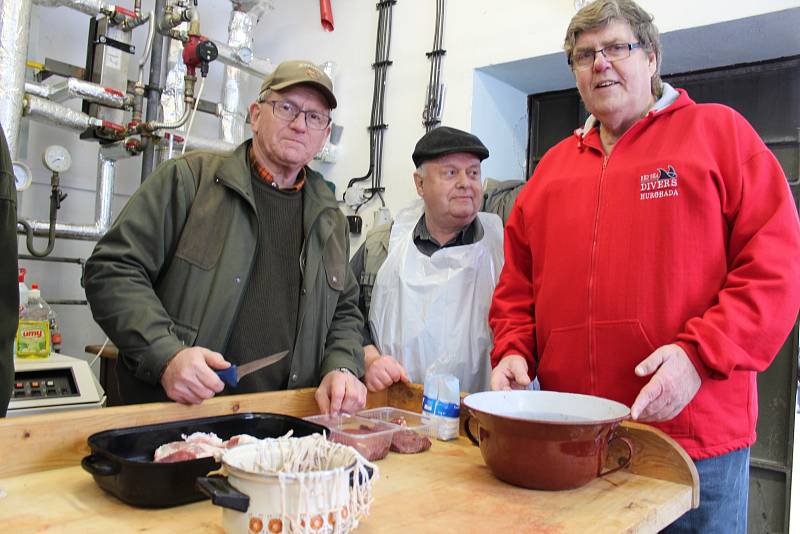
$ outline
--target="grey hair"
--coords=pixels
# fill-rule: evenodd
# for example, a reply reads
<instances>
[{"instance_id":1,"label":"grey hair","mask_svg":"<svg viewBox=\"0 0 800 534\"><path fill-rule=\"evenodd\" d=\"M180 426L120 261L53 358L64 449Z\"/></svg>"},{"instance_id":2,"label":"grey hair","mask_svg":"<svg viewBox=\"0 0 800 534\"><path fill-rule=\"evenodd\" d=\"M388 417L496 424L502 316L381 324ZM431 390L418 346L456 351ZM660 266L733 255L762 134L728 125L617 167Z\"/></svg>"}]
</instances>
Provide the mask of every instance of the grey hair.
<instances>
[{"instance_id":1,"label":"grey hair","mask_svg":"<svg viewBox=\"0 0 800 534\"><path fill-rule=\"evenodd\" d=\"M564 49L569 60L572 56L578 36L583 32L603 27L615 21L627 22L637 40L645 50L651 51L655 54L656 62L656 69L651 79L651 93L659 99L663 91L663 86L660 74L662 55L659 32L653 21L653 17L632 0L595 0L577 12L573 17L568 27L564 43Z\"/></svg>"}]
</instances>

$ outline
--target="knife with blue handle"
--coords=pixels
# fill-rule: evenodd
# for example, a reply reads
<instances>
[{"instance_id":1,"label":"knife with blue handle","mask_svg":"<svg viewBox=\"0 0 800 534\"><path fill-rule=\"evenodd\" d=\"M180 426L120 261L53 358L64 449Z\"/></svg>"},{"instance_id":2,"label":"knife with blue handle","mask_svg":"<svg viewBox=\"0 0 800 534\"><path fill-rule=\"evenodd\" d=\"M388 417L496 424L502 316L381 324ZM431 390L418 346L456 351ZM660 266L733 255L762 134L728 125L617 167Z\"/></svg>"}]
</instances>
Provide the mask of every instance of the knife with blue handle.
<instances>
[{"instance_id":1,"label":"knife with blue handle","mask_svg":"<svg viewBox=\"0 0 800 534\"><path fill-rule=\"evenodd\" d=\"M232 365L226 369L222 370L216 370L215 373L228 385L232 387L236 387L240 379L244 376L258 370L276 363L283 359L289 353L289 349L266 357L260 358L242 365Z\"/></svg>"}]
</instances>

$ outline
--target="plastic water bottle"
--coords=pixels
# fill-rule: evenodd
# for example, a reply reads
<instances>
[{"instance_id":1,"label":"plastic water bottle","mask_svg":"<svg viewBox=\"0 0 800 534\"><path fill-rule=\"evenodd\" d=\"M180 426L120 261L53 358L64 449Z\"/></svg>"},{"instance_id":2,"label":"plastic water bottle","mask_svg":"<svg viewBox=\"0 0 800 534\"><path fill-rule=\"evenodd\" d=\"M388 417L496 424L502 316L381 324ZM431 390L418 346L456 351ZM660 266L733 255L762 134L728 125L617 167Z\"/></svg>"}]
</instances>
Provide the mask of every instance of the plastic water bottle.
<instances>
[{"instance_id":1,"label":"plastic water bottle","mask_svg":"<svg viewBox=\"0 0 800 534\"><path fill-rule=\"evenodd\" d=\"M28 301L18 327L16 343L16 358L47 358L51 351L51 342L50 319L52 311L48 304L42 299L38 284L32 284L28 297Z\"/></svg>"}]
</instances>

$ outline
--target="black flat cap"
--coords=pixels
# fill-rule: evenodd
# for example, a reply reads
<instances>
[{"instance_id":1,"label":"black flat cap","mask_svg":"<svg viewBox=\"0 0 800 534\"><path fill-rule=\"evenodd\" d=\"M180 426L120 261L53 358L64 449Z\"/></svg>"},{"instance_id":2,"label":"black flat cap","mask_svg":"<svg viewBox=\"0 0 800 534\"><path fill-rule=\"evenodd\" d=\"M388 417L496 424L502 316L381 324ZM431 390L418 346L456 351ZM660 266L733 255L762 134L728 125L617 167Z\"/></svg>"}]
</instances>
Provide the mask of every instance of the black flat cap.
<instances>
[{"instance_id":1,"label":"black flat cap","mask_svg":"<svg viewBox=\"0 0 800 534\"><path fill-rule=\"evenodd\" d=\"M441 126L426 133L416 144L412 157L413 162L417 168L426 161L438 158L445 155L455 153L468 153L476 155L481 161L489 157L489 151L477 136L451 127Z\"/></svg>"}]
</instances>

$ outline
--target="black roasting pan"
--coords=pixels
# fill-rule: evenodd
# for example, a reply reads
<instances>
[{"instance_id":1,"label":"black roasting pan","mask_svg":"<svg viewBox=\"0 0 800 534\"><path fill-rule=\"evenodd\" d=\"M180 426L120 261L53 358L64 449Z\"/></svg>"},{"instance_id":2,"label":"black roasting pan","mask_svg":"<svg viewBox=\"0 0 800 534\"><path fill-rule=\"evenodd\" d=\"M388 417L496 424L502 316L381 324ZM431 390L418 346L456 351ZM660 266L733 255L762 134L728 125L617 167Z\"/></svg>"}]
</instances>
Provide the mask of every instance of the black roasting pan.
<instances>
[{"instance_id":1,"label":"black roasting pan","mask_svg":"<svg viewBox=\"0 0 800 534\"><path fill-rule=\"evenodd\" d=\"M196 479L221 466L212 457L173 463L153 463L153 455L156 448L165 443L181 440L181 435L197 432L212 432L224 440L239 434L248 434L258 438L279 437L291 431L296 438L328 430L323 426L291 416L269 413L241 413L236 414L195 419L103 431L88 437L88 444L92 453L82 459L82 467L92 475L98 486L128 504L141 507L170 507L200 500L207 497L195 488Z\"/></svg>"}]
</instances>

